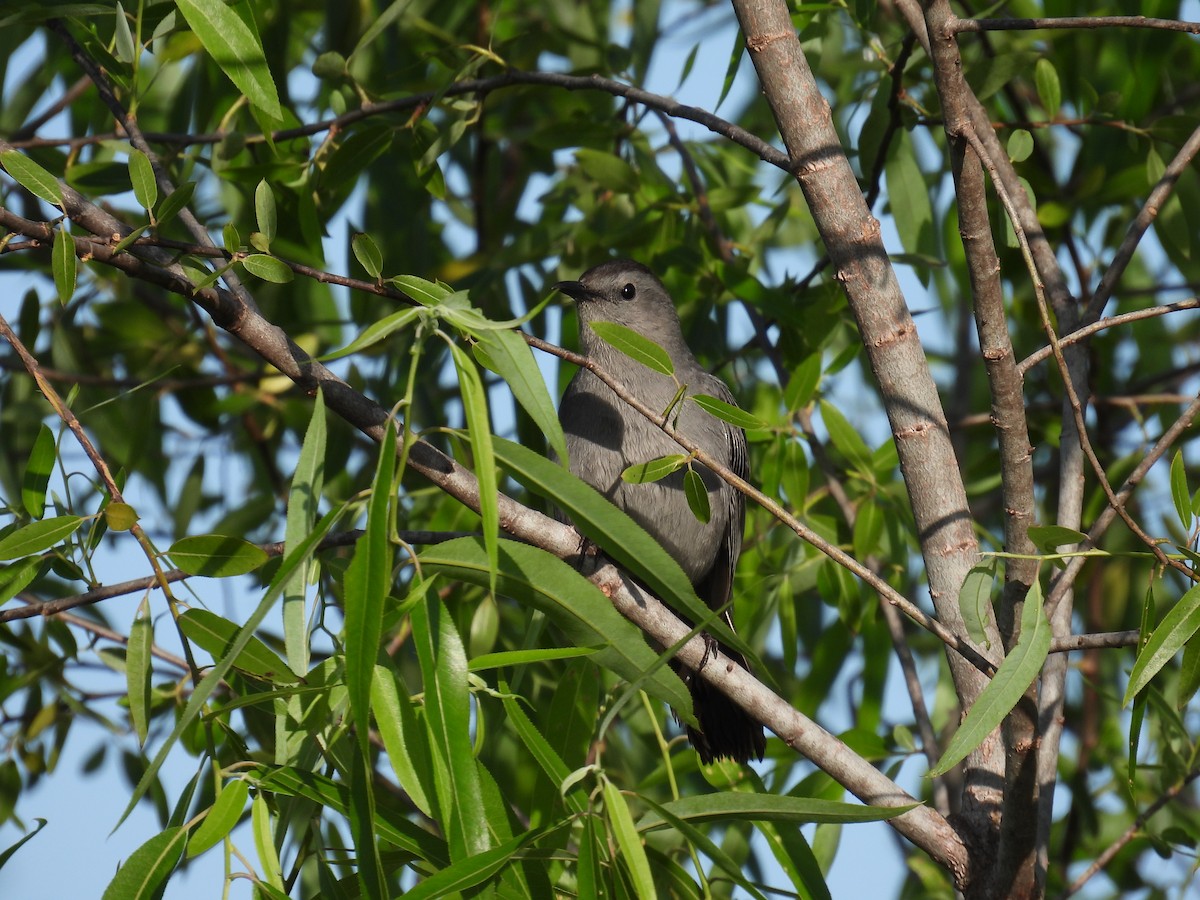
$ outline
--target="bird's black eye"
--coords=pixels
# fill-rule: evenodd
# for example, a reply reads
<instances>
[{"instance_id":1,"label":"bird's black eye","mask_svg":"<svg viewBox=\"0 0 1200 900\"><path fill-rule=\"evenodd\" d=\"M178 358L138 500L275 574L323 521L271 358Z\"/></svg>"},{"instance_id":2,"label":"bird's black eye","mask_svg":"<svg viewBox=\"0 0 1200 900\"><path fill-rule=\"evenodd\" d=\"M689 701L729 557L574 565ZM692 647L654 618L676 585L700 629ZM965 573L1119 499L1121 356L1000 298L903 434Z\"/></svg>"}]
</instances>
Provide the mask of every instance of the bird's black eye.
<instances>
[{"instance_id":1,"label":"bird's black eye","mask_svg":"<svg viewBox=\"0 0 1200 900\"><path fill-rule=\"evenodd\" d=\"M620 293L623 300L632 300L636 295L636 288L632 283L628 283L623 286Z\"/></svg>"}]
</instances>

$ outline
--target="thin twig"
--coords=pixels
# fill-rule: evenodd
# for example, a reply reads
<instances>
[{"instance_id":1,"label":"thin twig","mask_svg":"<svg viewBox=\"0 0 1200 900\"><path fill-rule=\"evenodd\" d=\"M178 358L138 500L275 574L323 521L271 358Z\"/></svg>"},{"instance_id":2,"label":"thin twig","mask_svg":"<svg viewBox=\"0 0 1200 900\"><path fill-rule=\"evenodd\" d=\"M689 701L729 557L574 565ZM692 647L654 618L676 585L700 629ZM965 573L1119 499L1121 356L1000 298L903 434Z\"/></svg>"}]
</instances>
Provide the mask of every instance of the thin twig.
<instances>
[{"instance_id":1,"label":"thin twig","mask_svg":"<svg viewBox=\"0 0 1200 900\"><path fill-rule=\"evenodd\" d=\"M1098 16L1094 17L1060 17L993 19L952 19L946 28L950 33L955 34L993 31L1122 28L1143 28L1196 34L1200 34L1200 23L1140 16Z\"/></svg>"},{"instance_id":2,"label":"thin twig","mask_svg":"<svg viewBox=\"0 0 1200 900\"><path fill-rule=\"evenodd\" d=\"M1108 846L1089 866L1059 897L1063 900L1075 894L1096 874L1104 869L1120 850L1134 838L1152 816L1172 800L1179 796L1187 786L1200 776L1200 769L1195 769L1190 772L1177 784L1168 789L1136 817L1134 821L1125 832Z\"/></svg>"}]
</instances>

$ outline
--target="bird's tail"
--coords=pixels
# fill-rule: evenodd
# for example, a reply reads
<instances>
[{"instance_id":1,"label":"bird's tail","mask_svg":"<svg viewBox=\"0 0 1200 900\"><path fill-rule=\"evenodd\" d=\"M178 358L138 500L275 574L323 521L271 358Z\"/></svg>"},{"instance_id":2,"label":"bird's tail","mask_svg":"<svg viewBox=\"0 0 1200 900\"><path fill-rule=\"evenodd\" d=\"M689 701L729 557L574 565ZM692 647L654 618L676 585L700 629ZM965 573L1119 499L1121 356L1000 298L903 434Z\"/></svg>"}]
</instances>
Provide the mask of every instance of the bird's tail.
<instances>
[{"instance_id":1,"label":"bird's tail","mask_svg":"<svg viewBox=\"0 0 1200 900\"><path fill-rule=\"evenodd\" d=\"M689 673L687 679L693 703L694 714L699 723L699 728L687 727L688 736L703 763L708 764L721 757L744 763L754 759L762 760L765 750L765 737L762 725L724 694L697 674ZM715 659L709 659L706 665L727 665L736 663L749 672L749 665L743 656L719 643L720 653Z\"/></svg>"}]
</instances>

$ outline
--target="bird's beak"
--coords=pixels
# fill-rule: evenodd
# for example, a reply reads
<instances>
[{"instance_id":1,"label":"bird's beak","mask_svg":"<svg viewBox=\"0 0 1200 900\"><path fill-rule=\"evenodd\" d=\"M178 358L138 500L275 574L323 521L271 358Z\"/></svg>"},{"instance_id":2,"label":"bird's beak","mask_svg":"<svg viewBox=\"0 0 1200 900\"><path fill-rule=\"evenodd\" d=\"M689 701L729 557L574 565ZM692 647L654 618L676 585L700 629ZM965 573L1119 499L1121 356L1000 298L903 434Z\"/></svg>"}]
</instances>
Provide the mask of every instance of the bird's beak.
<instances>
[{"instance_id":1,"label":"bird's beak","mask_svg":"<svg viewBox=\"0 0 1200 900\"><path fill-rule=\"evenodd\" d=\"M563 293L577 301L585 301L594 299L594 294L579 281L565 281L554 284L551 290Z\"/></svg>"}]
</instances>

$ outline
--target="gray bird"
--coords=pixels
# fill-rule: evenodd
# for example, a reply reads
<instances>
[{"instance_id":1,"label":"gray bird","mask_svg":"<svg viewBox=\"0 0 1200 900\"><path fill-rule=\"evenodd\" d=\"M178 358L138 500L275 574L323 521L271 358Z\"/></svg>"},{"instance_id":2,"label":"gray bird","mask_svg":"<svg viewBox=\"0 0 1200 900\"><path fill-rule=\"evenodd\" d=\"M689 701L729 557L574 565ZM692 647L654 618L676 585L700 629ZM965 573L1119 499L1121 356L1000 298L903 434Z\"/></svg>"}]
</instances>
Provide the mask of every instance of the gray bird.
<instances>
[{"instance_id":1,"label":"gray bird","mask_svg":"<svg viewBox=\"0 0 1200 900\"><path fill-rule=\"evenodd\" d=\"M683 471L653 483L631 484L622 480L621 473L632 464L682 452L678 444L615 395L594 373L580 368L565 391L559 409L573 473L630 515L678 561L702 600L712 609L725 607L724 618L732 630L730 603L735 566L741 549L745 512L743 496L702 465L695 465L709 492L710 520L703 524L690 509L683 491ZM678 381L692 394L709 394L733 404L734 398L723 381L703 370L686 344L674 304L662 282L645 265L620 258L603 263L585 272L578 281L560 282L553 287L577 301L581 352L618 379L649 408L663 413L679 388L671 377L657 373L607 344L589 327L599 321L620 323L656 343L670 355ZM700 729L688 728L689 738L705 764L723 756L742 762L763 757L765 742L762 726L702 678L686 676ZM691 403L682 403L676 424L679 431L744 479L748 474L747 442L743 430L718 419ZM721 644L721 652L749 670L743 655Z\"/></svg>"}]
</instances>

